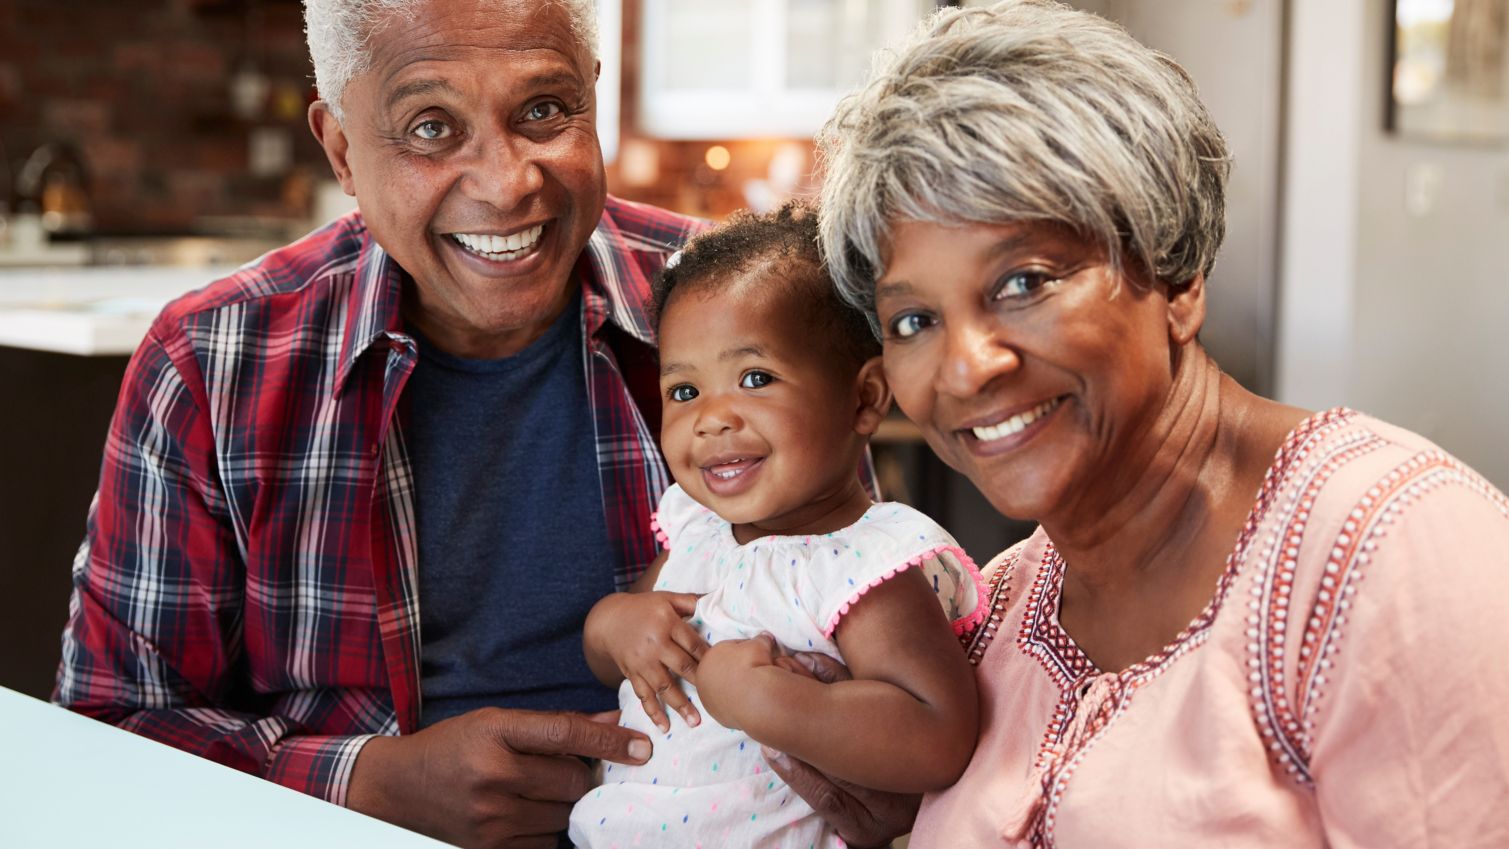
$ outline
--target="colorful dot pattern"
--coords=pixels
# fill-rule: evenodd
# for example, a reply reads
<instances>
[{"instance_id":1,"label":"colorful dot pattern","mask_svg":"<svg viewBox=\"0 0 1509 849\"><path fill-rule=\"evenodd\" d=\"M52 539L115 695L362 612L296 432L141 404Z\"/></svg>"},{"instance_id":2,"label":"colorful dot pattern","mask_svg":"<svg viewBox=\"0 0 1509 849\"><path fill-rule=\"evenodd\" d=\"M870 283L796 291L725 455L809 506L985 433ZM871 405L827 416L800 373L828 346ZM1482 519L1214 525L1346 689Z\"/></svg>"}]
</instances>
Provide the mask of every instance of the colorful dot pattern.
<instances>
[{"instance_id":1,"label":"colorful dot pattern","mask_svg":"<svg viewBox=\"0 0 1509 849\"><path fill-rule=\"evenodd\" d=\"M710 643L767 632L788 648L822 652L838 658L837 645L823 630L872 586L905 568L920 554L956 544L939 525L906 505L874 504L857 524L834 534L766 537L741 546L734 538L729 524L673 486L664 496L656 520L671 553L655 589L702 594L691 622ZM681 682L703 720L691 729L672 711L670 734L663 734L651 723L627 681L620 689L622 724L647 734L655 744L655 756L644 766L602 765L602 785L579 802L572 814L570 837L578 847L767 845L789 848L843 846L821 819L768 768L759 748L744 733L719 726L704 709L694 686ZM978 575L971 564L952 557L935 557L919 563L951 620L971 614L979 602Z\"/></svg>"}]
</instances>

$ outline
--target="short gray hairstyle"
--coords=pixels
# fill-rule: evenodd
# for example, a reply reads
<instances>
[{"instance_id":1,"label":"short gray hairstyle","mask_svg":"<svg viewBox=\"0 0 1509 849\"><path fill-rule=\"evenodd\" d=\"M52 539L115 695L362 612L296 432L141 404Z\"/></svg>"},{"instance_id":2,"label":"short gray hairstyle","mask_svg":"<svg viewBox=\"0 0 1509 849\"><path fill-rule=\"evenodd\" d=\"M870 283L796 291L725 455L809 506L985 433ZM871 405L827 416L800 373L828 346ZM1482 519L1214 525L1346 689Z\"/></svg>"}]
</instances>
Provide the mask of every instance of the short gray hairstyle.
<instances>
[{"instance_id":1,"label":"short gray hairstyle","mask_svg":"<svg viewBox=\"0 0 1509 849\"><path fill-rule=\"evenodd\" d=\"M1210 270L1224 235L1224 193L1230 166L1226 142L1204 107L1188 74L1170 58L1138 43L1118 25L1049 0L1007 0L987 8L940 9L897 49L879 54L865 87L844 99L818 137L826 175L822 191L821 238L834 278L845 298L874 317L874 283L883 273L891 226L900 219L945 224L1045 221L1064 223L1105 248L1115 269L1130 259L1143 274L1177 287Z\"/></svg>"},{"instance_id":2,"label":"short gray hairstyle","mask_svg":"<svg viewBox=\"0 0 1509 849\"><path fill-rule=\"evenodd\" d=\"M303 0L307 41L320 97L326 101L337 120L343 120L342 95L351 79L369 68L368 39L395 14L412 20L428 0ZM573 35L595 58L598 48L595 0L546 0L564 7L570 18Z\"/></svg>"}]
</instances>

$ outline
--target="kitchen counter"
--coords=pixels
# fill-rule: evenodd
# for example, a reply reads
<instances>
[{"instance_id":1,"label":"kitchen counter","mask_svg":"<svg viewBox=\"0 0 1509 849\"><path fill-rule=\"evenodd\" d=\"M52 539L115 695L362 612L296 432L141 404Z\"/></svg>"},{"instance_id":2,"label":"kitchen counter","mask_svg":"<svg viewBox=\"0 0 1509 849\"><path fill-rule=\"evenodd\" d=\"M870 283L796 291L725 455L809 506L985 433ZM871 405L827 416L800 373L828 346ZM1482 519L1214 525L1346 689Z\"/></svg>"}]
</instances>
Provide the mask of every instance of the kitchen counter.
<instances>
[{"instance_id":1,"label":"kitchen counter","mask_svg":"<svg viewBox=\"0 0 1509 849\"><path fill-rule=\"evenodd\" d=\"M137 347L157 313L172 299L232 272L233 266L107 267L0 270L0 346L88 356L130 355Z\"/></svg>"}]
</instances>

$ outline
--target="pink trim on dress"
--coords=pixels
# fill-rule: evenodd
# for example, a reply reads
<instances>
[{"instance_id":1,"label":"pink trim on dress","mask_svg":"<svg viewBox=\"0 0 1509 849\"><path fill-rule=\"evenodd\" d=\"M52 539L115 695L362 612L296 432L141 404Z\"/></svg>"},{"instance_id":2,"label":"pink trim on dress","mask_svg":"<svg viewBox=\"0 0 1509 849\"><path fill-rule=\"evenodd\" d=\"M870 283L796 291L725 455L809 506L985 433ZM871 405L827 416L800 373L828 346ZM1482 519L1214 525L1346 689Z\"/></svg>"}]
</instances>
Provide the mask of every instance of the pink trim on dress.
<instances>
[{"instance_id":1,"label":"pink trim on dress","mask_svg":"<svg viewBox=\"0 0 1509 849\"><path fill-rule=\"evenodd\" d=\"M940 545L917 555L878 576L860 588L837 609L824 629L824 636L831 639L841 619L864 594L893 577L914 566L920 566L926 560L944 553L952 554L964 567L976 590L976 603L971 613L951 623L956 635L962 635L980 623L987 614L988 601L984 580L976 565L969 555L956 545Z\"/></svg>"},{"instance_id":2,"label":"pink trim on dress","mask_svg":"<svg viewBox=\"0 0 1509 849\"><path fill-rule=\"evenodd\" d=\"M671 548L671 542L669 537L659 522L659 510L651 515L650 525L655 537L666 551Z\"/></svg>"}]
</instances>

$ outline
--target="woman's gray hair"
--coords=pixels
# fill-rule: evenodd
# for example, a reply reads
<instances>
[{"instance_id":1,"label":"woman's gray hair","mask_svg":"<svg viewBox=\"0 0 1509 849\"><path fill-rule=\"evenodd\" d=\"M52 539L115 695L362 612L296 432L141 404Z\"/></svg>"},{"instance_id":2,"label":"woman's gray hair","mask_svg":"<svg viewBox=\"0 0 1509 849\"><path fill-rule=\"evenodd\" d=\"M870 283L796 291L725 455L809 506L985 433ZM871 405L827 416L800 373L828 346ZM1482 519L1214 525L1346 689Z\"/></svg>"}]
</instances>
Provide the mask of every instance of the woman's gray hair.
<instances>
[{"instance_id":1,"label":"woman's gray hair","mask_svg":"<svg viewBox=\"0 0 1509 849\"><path fill-rule=\"evenodd\" d=\"M826 175L822 193L821 238L834 277L844 297L873 316L873 284L883 274L891 225L902 219L945 224L1051 221L1067 225L1106 248L1113 267L1136 266L1128 279L1151 284L1147 276L1178 287L1211 269L1224 235L1224 193L1230 164L1225 141L1204 107L1188 74L1173 60L1136 42L1120 26L1049 0L1007 0L987 8L939 10L899 47L878 56L866 86L843 101L818 138Z\"/></svg>"},{"instance_id":2,"label":"woman's gray hair","mask_svg":"<svg viewBox=\"0 0 1509 849\"><path fill-rule=\"evenodd\" d=\"M366 45L372 34L396 14L411 20L428 0L304 0L306 36L320 97L326 101L337 120L343 120L342 98L345 88L352 78L366 70L370 60ZM597 55L597 20L594 0L547 0L565 8L570 18L573 35L593 56Z\"/></svg>"}]
</instances>

